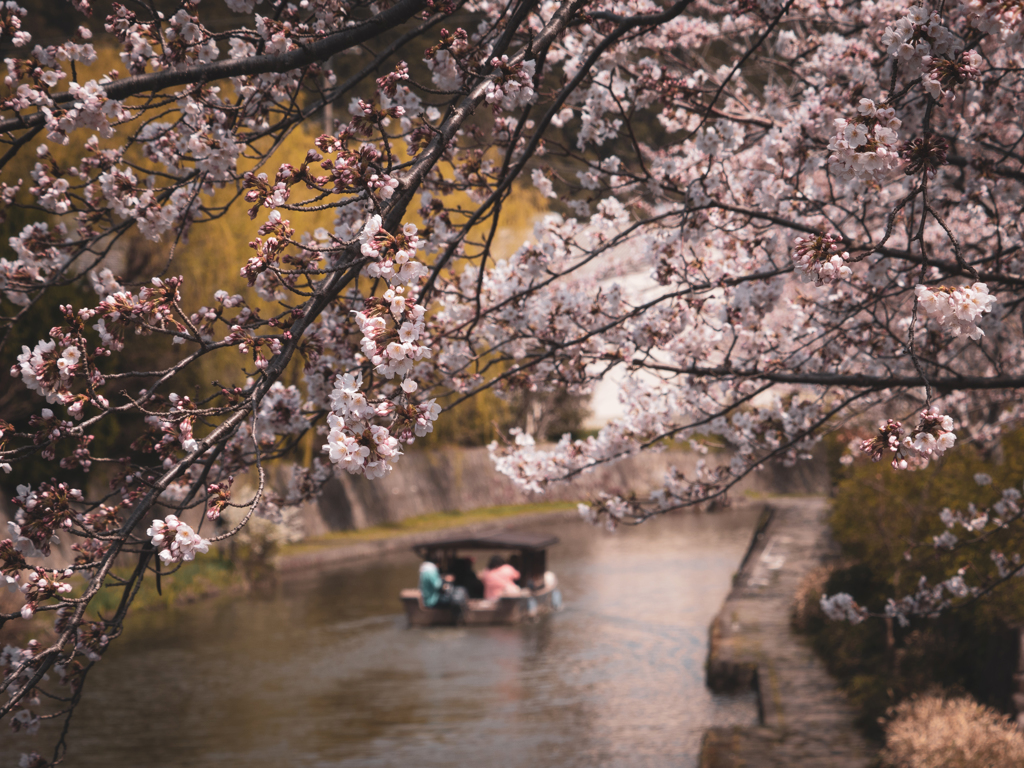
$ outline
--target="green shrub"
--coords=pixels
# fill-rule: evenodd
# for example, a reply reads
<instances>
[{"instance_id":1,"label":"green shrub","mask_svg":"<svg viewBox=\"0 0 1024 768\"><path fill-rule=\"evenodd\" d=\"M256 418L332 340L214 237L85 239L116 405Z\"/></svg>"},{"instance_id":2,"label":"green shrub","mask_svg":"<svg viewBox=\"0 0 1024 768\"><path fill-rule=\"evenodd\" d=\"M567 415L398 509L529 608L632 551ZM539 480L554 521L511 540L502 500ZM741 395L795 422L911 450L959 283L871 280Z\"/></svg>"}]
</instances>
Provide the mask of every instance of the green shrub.
<instances>
[{"instance_id":1,"label":"green shrub","mask_svg":"<svg viewBox=\"0 0 1024 768\"><path fill-rule=\"evenodd\" d=\"M965 513L972 502L981 510L998 500L1004 488L1020 488L1024 475L1024 430L1007 435L992 456L983 456L971 445L961 445L921 471L894 471L888 464L861 459L840 470L830 522L833 534L843 549L844 556L866 567L876 578L888 582L888 595L912 593L921 575L933 583L943 580L965 565L974 584L997 575L989 553L996 548L1008 553L1024 550L1024 531L1003 531L976 545L951 552L935 550L932 539L947 529L938 516L944 506ZM1011 587L988 598L999 604L1001 614L1024 620L1024 604L1021 591ZM973 477L980 472L991 476L992 484L980 487Z\"/></svg>"},{"instance_id":2,"label":"green shrub","mask_svg":"<svg viewBox=\"0 0 1024 768\"><path fill-rule=\"evenodd\" d=\"M988 457L966 444L918 472L897 472L886 464L861 459L844 468L836 464L838 482L830 520L834 537L842 548L842 561L804 584L794 612L794 627L806 633L832 673L839 677L853 702L861 711L860 725L880 735L879 720L886 710L910 696L940 686L969 692L985 703L1004 708L1009 705L1015 636L1008 627L1024 621L1024 581L1014 578L981 600L963 604L935 618L914 618L906 628L891 620L871 619L858 625L827 620L817 603L822 594L846 593L876 614L884 611L887 600L912 593L922 575L935 585L965 566L970 583L981 583L997 575L989 554L993 548L1009 553L1024 550L1024 535L1002 531L982 542L953 551L937 550L931 542L946 529L938 514L945 505L965 513L972 502L981 509L997 500L1005 487L1019 487L1024 473L1024 432L1014 432ZM994 479L991 485L979 486L973 476L983 472Z\"/></svg>"}]
</instances>

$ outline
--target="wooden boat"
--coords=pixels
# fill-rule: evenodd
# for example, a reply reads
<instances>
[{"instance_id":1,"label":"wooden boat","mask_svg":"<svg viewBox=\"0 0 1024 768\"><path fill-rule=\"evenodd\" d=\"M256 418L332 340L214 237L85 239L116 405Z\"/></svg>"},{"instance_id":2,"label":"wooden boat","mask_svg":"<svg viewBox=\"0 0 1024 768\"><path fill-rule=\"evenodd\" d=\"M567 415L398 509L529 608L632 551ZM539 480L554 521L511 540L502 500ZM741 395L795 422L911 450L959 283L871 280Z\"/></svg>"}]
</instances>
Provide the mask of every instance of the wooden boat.
<instances>
[{"instance_id":1,"label":"wooden boat","mask_svg":"<svg viewBox=\"0 0 1024 768\"><path fill-rule=\"evenodd\" d=\"M436 563L442 574L451 572L464 551L500 551L514 553L511 559L518 560L516 567L521 575L521 594L514 596L503 596L493 601L471 597L460 621L467 625L513 624L561 609L562 599L555 575L547 570L546 549L559 542L557 537L525 533L500 533L474 537L455 537L413 547L414 551L424 559ZM400 596L410 626L455 625L460 619L457 609L452 606L425 607L419 589L402 589Z\"/></svg>"}]
</instances>

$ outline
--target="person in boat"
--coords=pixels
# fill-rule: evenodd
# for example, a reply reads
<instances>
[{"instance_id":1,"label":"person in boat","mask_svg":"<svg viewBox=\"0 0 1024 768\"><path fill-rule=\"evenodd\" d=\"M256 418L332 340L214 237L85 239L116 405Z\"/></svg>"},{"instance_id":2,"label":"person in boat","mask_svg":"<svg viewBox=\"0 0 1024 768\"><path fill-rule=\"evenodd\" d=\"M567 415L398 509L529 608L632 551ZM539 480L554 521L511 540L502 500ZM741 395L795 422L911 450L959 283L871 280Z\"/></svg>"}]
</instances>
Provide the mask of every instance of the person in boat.
<instances>
[{"instance_id":1,"label":"person in boat","mask_svg":"<svg viewBox=\"0 0 1024 768\"><path fill-rule=\"evenodd\" d=\"M450 569L456 586L465 588L470 599L478 599L484 597L484 587L473 568L473 559L468 556L452 559Z\"/></svg>"},{"instance_id":2,"label":"person in boat","mask_svg":"<svg viewBox=\"0 0 1024 768\"><path fill-rule=\"evenodd\" d=\"M458 617L464 613L469 598L465 588L454 585L454 577L450 574L442 577L436 564L428 560L422 563L419 570L419 584L421 596L424 606L428 608L451 606L455 608Z\"/></svg>"},{"instance_id":3,"label":"person in boat","mask_svg":"<svg viewBox=\"0 0 1024 768\"><path fill-rule=\"evenodd\" d=\"M522 556L518 553L513 553L508 559L507 563L513 568L521 573L522 569ZM516 581L516 585L521 588L527 588L533 586L526 583L526 579L521 576Z\"/></svg>"},{"instance_id":4,"label":"person in boat","mask_svg":"<svg viewBox=\"0 0 1024 768\"><path fill-rule=\"evenodd\" d=\"M488 569L479 574L484 586L484 600L496 600L503 596L512 596L520 594L520 589L516 583L521 576L520 572L506 562L499 555L493 555L488 564Z\"/></svg>"}]
</instances>

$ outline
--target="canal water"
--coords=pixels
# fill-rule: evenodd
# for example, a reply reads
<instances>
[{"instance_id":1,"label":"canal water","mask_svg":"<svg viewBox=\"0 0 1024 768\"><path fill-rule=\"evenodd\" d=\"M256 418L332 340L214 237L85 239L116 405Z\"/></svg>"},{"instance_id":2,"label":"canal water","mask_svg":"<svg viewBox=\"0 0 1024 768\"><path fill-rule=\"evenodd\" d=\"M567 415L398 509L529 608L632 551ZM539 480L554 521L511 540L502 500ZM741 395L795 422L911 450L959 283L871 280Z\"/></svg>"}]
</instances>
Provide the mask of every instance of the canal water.
<instances>
[{"instance_id":1,"label":"canal water","mask_svg":"<svg viewBox=\"0 0 1024 768\"><path fill-rule=\"evenodd\" d=\"M714 696L703 686L708 624L720 606L750 538L756 509L675 516L611 534L572 520L531 527L562 538L549 552L549 566L558 576L565 600L564 610L535 623L509 627L407 629L397 598L400 588L416 585L418 559L410 552L282 581L260 594L211 600L178 610L138 616L94 671L71 731L68 766L287 768L369 766L472 766L501 768L695 766L702 734L709 725L752 724L756 714L752 695Z\"/></svg>"}]
</instances>

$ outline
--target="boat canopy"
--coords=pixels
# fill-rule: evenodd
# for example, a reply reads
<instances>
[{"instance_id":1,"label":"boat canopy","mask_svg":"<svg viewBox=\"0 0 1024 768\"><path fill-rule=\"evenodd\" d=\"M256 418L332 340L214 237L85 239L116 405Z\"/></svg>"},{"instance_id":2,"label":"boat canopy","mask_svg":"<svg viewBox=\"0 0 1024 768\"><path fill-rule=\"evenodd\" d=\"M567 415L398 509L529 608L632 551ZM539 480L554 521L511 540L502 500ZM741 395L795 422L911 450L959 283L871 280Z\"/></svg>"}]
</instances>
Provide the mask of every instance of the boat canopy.
<instances>
[{"instance_id":1,"label":"boat canopy","mask_svg":"<svg viewBox=\"0 0 1024 768\"><path fill-rule=\"evenodd\" d=\"M525 552L533 552L542 551L559 542L558 537L549 535L517 532L503 532L490 535L484 535L473 537L454 537L447 539L435 540L431 542L414 546L413 550L421 556L441 550L456 550L463 549L486 550L517 550Z\"/></svg>"},{"instance_id":2,"label":"boat canopy","mask_svg":"<svg viewBox=\"0 0 1024 768\"><path fill-rule=\"evenodd\" d=\"M413 550L421 557L436 562L442 572L451 572L461 558L456 554L460 550L516 550L519 554L510 559L521 574L522 583L528 586L542 584L547 567L546 556L546 549L560 541L557 537L549 535L517 532L501 532L487 535L452 537L414 546Z\"/></svg>"}]
</instances>

